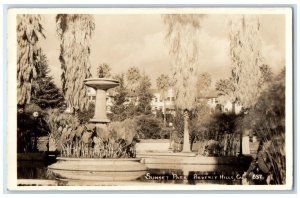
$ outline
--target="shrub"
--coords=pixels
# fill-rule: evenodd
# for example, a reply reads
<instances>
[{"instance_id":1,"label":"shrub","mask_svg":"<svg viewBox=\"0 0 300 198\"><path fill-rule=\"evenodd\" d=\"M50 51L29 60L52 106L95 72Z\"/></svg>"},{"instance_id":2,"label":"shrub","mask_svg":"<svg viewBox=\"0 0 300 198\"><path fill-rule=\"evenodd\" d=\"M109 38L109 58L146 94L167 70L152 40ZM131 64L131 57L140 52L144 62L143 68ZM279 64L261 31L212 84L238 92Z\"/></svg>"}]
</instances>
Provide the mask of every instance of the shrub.
<instances>
[{"instance_id":1,"label":"shrub","mask_svg":"<svg viewBox=\"0 0 300 198\"><path fill-rule=\"evenodd\" d=\"M239 150L239 136L235 134L225 134L222 139L223 140L212 140L214 139L206 140L200 140L199 142L198 155L205 156L236 156Z\"/></svg>"},{"instance_id":2,"label":"shrub","mask_svg":"<svg viewBox=\"0 0 300 198\"><path fill-rule=\"evenodd\" d=\"M161 129L160 138L163 139L169 139L170 138L170 134L174 132L174 130L172 128L164 127Z\"/></svg>"},{"instance_id":3,"label":"shrub","mask_svg":"<svg viewBox=\"0 0 300 198\"><path fill-rule=\"evenodd\" d=\"M112 123L108 125L108 131L111 135L117 139L122 139L126 140L130 145L134 139L137 135L137 125L135 120L131 119L127 119L121 122L112 122Z\"/></svg>"},{"instance_id":4,"label":"shrub","mask_svg":"<svg viewBox=\"0 0 300 198\"><path fill-rule=\"evenodd\" d=\"M285 158L286 154L285 149L285 70L283 70L271 83L267 89L263 92L255 105L244 118L240 122L241 127L245 128L252 129L257 136L263 146L260 152L267 156L267 160L270 162L272 168L270 171L273 179L270 183L279 184L284 184L286 177L286 162Z\"/></svg>"},{"instance_id":5,"label":"shrub","mask_svg":"<svg viewBox=\"0 0 300 198\"><path fill-rule=\"evenodd\" d=\"M220 146L218 141L212 140L208 140L204 146L204 150L203 155L206 156L219 156L221 152L221 146Z\"/></svg>"},{"instance_id":6,"label":"shrub","mask_svg":"<svg viewBox=\"0 0 300 198\"><path fill-rule=\"evenodd\" d=\"M127 103L129 104L114 104L111 108L111 114L108 114L109 119L111 119L113 121L122 121L126 119L127 118L133 118L136 114L136 110L135 105L131 102Z\"/></svg>"},{"instance_id":7,"label":"shrub","mask_svg":"<svg viewBox=\"0 0 300 198\"><path fill-rule=\"evenodd\" d=\"M19 107L18 109L17 120L17 137L18 149L17 147L18 152L30 152L37 151L37 147L36 147L38 137L49 135L48 134L50 131L49 127L46 121L44 120L45 114L41 109L40 107L35 104L29 104L24 107ZM39 113L38 117L34 117L33 115L34 111Z\"/></svg>"},{"instance_id":8,"label":"shrub","mask_svg":"<svg viewBox=\"0 0 300 198\"><path fill-rule=\"evenodd\" d=\"M83 111L77 111L76 114L77 117L79 122L83 124L88 123L89 120L93 118L95 110L95 103L91 102L90 102L88 106L88 109Z\"/></svg>"},{"instance_id":9,"label":"shrub","mask_svg":"<svg viewBox=\"0 0 300 198\"><path fill-rule=\"evenodd\" d=\"M233 155L233 153L236 153L236 149L234 145L236 144L236 139L232 138L225 143L224 139L228 134L232 134L236 132L236 121L239 116L232 114L226 114L218 112L211 115L209 107L205 104L200 103L195 109L189 112L189 132L191 147L191 151L193 146L196 141L200 141L205 142L211 140L218 141L219 143L224 145L222 152L217 155ZM178 109L175 116L174 120L175 134L172 138L175 142L179 143L182 142L183 134L183 112ZM201 154L204 152L200 150L199 153Z\"/></svg>"},{"instance_id":10,"label":"shrub","mask_svg":"<svg viewBox=\"0 0 300 198\"><path fill-rule=\"evenodd\" d=\"M73 128L77 128L75 127L79 126L79 122L77 118L71 114L65 112L58 109L49 109L47 112L47 117L46 115L45 119L48 124L50 130L49 137L49 144L50 150L60 150L60 140L64 129Z\"/></svg>"},{"instance_id":11,"label":"shrub","mask_svg":"<svg viewBox=\"0 0 300 198\"><path fill-rule=\"evenodd\" d=\"M132 158L136 155L134 146L137 141L135 120L127 119L122 122L113 122L107 125L105 124L99 124L96 128L96 124L80 124L76 116L54 110L48 120L51 124L51 128L53 131L52 136L56 143L60 148L61 156L67 157L99 158Z\"/></svg>"},{"instance_id":12,"label":"shrub","mask_svg":"<svg viewBox=\"0 0 300 198\"><path fill-rule=\"evenodd\" d=\"M156 118L151 115L143 115L136 118L137 130L139 137L143 139L157 139L161 138L161 132L162 124L160 120Z\"/></svg>"},{"instance_id":13,"label":"shrub","mask_svg":"<svg viewBox=\"0 0 300 198\"><path fill-rule=\"evenodd\" d=\"M25 105L24 110L25 113L28 114L33 114L35 112L40 112L38 113L43 114L44 112L37 104L31 103L33 104L29 104Z\"/></svg>"}]
</instances>

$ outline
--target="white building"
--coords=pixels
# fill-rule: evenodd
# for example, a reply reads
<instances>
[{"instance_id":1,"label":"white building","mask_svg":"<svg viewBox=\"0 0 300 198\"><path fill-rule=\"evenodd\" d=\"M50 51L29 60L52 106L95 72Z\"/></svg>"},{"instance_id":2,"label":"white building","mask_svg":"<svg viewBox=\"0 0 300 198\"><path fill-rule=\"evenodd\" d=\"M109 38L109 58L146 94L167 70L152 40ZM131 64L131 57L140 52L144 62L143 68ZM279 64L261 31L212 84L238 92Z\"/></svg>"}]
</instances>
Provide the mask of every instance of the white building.
<instances>
[{"instance_id":1,"label":"white building","mask_svg":"<svg viewBox=\"0 0 300 198\"><path fill-rule=\"evenodd\" d=\"M165 97L165 101L163 99L162 95L160 91L156 89L152 89L151 91L153 95L153 97L150 104L151 104L151 109L154 115L157 111L162 110L163 112L164 102L165 106L166 114L174 114L175 112L175 95L174 90L171 88L167 90ZM220 110L225 113L229 113L232 112L232 103L229 101L225 103L219 103L217 96L217 92L213 90L210 90L206 95L198 98L198 101L205 101L210 109L212 113L219 109ZM113 92L109 90L107 93L107 101L106 99L107 105L107 112L110 113L112 112L110 110L113 105ZM87 94L90 102L94 102L96 98L96 91L92 88L88 88ZM138 101L135 97L131 96L130 95L127 99L128 102L134 102L136 105ZM235 113L237 114L241 111L242 107L241 105L237 104L235 104Z\"/></svg>"},{"instance_id":2,"label":"white building","mask_svg":"<svg viewBox=\"0 0 300 198\"><path fill-rule=\"evenodd\" d=\"M221 103L218 99L218 96L217 91L213 90L211 90L204 96L199 98L198 100L203 101L203 100L207 100L207 104L211 111L212 112L218 111L218 110L224 113L231 113L233 107L231 102L230 101L224 102ZM237 103L235 105L235 114L239 114L241 112L242 108L242 106Z\"/></svg>"},{"instance_id":3,"label":"white building","mask_svg":"<svg viewBox=\"0 0 300 198\"><path fill-rule=\"evenodd\" d=\"M232 104L230 101L227 101L224 105L223 103L222 109L223 107L222 111L226 113L227 112L232 112L233 105ZM241 112L242 108L242 106L237 103L235 105L235 114L239 114Z\"/></svg>"},{"instance_id":4,"label":"white building","mask_svg":"<svg viewBox=\"0 0 300 198\"><path fill-rule=\"evenodd\" d=\"M167 114L173 113L175 109L175 95L173 89L168 89L166 93L165 94L165 99L163 99L161 92L155 89L151 90L154 97L152 98L151 105L152 109L151 110L155 115L157 110L162 110L162 112L165 104L165 109Z\"/></svg>"}]
</instances>

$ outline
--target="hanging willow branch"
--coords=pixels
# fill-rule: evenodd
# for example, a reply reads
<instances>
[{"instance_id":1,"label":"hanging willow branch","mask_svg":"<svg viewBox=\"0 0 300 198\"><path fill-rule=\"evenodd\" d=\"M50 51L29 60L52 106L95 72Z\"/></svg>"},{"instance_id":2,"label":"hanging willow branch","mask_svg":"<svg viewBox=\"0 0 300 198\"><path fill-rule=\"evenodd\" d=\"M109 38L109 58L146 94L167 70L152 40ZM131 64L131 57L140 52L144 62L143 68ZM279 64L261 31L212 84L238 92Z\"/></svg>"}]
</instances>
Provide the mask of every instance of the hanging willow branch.
<instances>
[{"instance_id":1,"label":"hanging willow branch","mask_svg":"<svg viewBox=\"0 0 300 198\"><path fill-rule=\"evenodd\" d=\"M197 81L199 62L199 40L201 39L199 34L201 26L201 20L203 17L203 15L191 14L172 14L170 15L163 15L163 20L167 27L166 39L169 45L169 53L171 57L173 75L175 83L174 87L176 95L176 103L179 108L191 110L194 106L196 101L197 93L196 89L197 85Z\"/></svg>"},{"instance_id":2,"label":"hanging willow branch","mask_svg":"<svg viewBox=\"0 0 300 198\"><path fill-rule=\"evenodd\" d=\"M87 95L87 91L84 83L84 79L91 77L90 69L91 65L89 57L90 57L90 50L91 40L95 26L93 17L90 15L80 14L82 15L76 14L71 15L63 14L58 14L56 17L57 28L57 32L61 42L60 47L61 52L59 58L61 63L62 73L61 77L63 94L67 102L68 107L82 110L87 108L88 99Z\"/></svg>"},{"instance_id":3,"label":"hanging willow branch","mask_svg":"<svg viewBox=\"0 0 300 198\"><path fill-rule=\"evenodd\" d=\"M37 77L36 66L40 59L41 49L38 43L40 36L45 37L43 33L43 29L41 23L41 19L40 15L31 15L28 14L24 15L17 15L17 59L17 104L22 105L30 103L31 98L32 80Z\"/></svg>"},{"instance_id":4,"label":"hanging willow branch","mask_svg":"<svg viewBox=\"0 0 300 198\"><path fill-rule=\"evenodd\" d=\"M260 68L263 64L263 59L261 53L262 47L262 43L260 34L259 30L260 24L258 17L251 15L239 15L234 17L230 20L229 27L230 49L230 60L231 60L233 84L235 88L235 94L238 101L242 104L244 108L250 108L254 106L257 100L260 95L261 89L261 72Z\"/></svg>"}]
</instances>

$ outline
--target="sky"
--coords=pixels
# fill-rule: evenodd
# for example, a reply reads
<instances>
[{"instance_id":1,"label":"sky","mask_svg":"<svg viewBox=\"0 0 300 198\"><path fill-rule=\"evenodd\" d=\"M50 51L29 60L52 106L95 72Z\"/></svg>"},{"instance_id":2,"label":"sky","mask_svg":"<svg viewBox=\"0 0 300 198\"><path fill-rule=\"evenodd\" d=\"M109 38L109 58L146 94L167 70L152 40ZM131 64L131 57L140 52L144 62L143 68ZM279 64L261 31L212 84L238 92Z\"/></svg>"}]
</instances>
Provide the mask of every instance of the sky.
<instances>
[{"instance_id":1,"label":"sky","mask_svg":"<svg viewBox=\"0 0 300 198\"><path fill-rule=\"evenodd\" d=\"M92 75L96 76L96 69L99 64L106 63L111 66L113 74L124 72L130 67L135 66L148 75L151 78L153 89L156 84L156 78L161 74L171 74L171 63L168 52L168 46L165 40L166 28L162 20L161 15L156 14L123 15L111 14L109 15L94 15L95 23L95 30L92 38L91 53L90 58ZM210 14L203 18L202 24L202 28L199 35L200 39L200 61L199 66L201 72L206 72L210 73L214 84L218 79L228 77L230 73L229 46L228 34L226 28L227 19L228 15L224 15ZM285 60L285 20L284 15L259 15L261 25L260 31L263 42L262 53L265 64L269 64L276 75L284 66ZM61 87L60 77L61 73L59 58L60 50L58 37L56 32L55 15L43 15L43 21L44 33L47 39L41 39L40 44L48 59L50 70L50 74L54 77L54 81L57 86Z\"/></svg>"}]
</instances>

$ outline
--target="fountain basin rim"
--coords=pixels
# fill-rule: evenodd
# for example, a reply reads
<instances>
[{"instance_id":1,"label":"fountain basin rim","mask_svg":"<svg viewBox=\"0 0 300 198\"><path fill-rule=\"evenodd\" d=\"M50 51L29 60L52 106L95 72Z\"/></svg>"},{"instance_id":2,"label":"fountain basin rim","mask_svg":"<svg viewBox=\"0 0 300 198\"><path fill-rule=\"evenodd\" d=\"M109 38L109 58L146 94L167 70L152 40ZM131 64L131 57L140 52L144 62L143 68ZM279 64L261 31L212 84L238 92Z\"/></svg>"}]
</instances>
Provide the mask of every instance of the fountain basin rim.
<instances>
[{"instance_id":1,"label":"fountain basin rim","mask_svg":"<svg viewBox=\"0 0 300 198\"><path fill-rule=\"evenodd\" d=\"M67 179L73 181L109 181L128 181L135 180L145 174L147 169L146 165L143 164L139 158L103 158L78 158L58 157L57 162L48 166L48 169L52 171L56 176L58 180L63 179Z\"/></svg>"},{"instance_id":2,"label":"fountain basin rim","mask_svg":"<svg viewBox=\"0 0 300 198\"><path fill-rule=\"evenodd\" d=\"M119 84L119 81L111 78L87 78L89 79L85 79L84 82L94 82L92 81L97 82L104 81L113 82Z\"/></svg>"},{"instance_id":3,"label":"fountain basin rim","mask_svg":"<svg viewBox=\"0 0 300 198\"><path fill-rule=\"evenodd\" d=\"M79 158L63 157L58 157L55 159L62 161L80 161L84 160L89 161L139 161L142 159L140 158Z\"/></svg>"},{"instance_id":4,"label":"fountain basin rim","mask_svg":"<svg viewBox=\"0 0 300 198\"><path fill-rule=\"evenodd\" d=\"M119 81L113 79L103 78L88 78L90 79L85 79L84 82L86 86L91 87L97 90L105 90L105 91L109 89L113 88L119 85L120 84Z\"/></svg>"}]
</instances>

